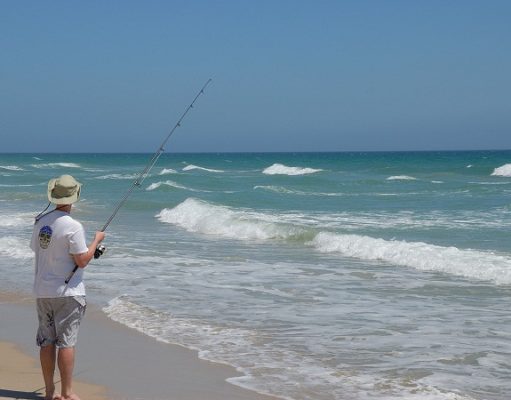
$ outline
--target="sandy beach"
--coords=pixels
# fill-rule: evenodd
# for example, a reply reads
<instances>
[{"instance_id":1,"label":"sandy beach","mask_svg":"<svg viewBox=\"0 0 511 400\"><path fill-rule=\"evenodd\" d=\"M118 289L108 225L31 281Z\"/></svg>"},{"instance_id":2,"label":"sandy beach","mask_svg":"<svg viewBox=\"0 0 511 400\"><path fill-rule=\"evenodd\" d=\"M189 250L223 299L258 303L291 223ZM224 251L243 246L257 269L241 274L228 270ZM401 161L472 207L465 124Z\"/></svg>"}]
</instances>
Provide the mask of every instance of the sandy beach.
<instances>
[{"instance_id":1,"label":"sandy beach","mask_svg":"<svg viewBox=\"0 0 511 400\"><path fill-rule=\"evenodd\" d=\"M44 395L44 386L42 382L40 368L36 359L27 355L22 351L14 343L8 342L0 342L0 399L41 399ZM96 385L87 384L80 381L75 382L75 389L83 399L98 400L108 399L106 392L106 388Z\"/></svg>"},{"instance_id":2,"label":"sandy beach","mask_svg":"<svg viewBox=\"0 0 511 400\"><path fill-rule=\"evenodd\" d=\"M227 383L225 379L238 375L234 368L198 359L196 352L174 345L158 342L112 321L105 317L99 308L89 304L86 316L82 324L78 346L75 370L75 390L83 400L123 399L130 400L166 399L171 400L228 399L255 400L269 400L274 398L243 389ZM44 393L44 386L38 360L38 349L35 344L36 317L32 298L15 294L0 293L0 399L40 399Z\"/></svg>"}]
</instances>

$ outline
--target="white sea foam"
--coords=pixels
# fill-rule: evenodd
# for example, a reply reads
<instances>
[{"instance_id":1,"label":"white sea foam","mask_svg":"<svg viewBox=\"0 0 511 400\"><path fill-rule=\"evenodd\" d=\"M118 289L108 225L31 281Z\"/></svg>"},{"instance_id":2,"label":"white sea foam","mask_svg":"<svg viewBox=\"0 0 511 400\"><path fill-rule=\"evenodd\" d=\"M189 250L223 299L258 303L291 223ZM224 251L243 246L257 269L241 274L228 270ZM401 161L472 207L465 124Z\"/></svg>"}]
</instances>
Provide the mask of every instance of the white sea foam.
<instances>
[{"instance_id":1,"label":"white sea foam","mask_svg":"<svg viewBox=\"0 0 511 400\"><path fill-rule=\"evenodd\" d=\"M478 212L472 211L444 212L432 211L425 214L406 211L384 212L352 212L319 214L314 216L312 223L330 229L348 230L353 231L368 228L372 230L402 229L408 230L436 228L441 230L450 229L478 230L482 228L499 229L511 229L511 212L501 209L490 211ZM280 218L287 221L292 214L288 213ZM296 218L297 223L304 223L299 214Z\"/></svg>"},{"instance_id":2,"label":"white sea foam","mask_svg":"<svg viewBox=\"0 0 511 400\"><path fill-rule=\"evenodd\" d=\"M50 163L32 164L32 167L37 168L82 168L79 164L67 162L59 162L55 163Z\"/></svg>"},{"instance_id":3,"label":"white sea foam","mask_svg":"<svg viewBox=\"0 0 511 400\"><path fill-rule=\"evenodd\" d=\"M160 341L180 345L197 351L201 359L233 365L243 375L227 379L230 383L265 394L273 394L285 399L299 398L306 400L317 398L327 399L345 398L347 394L352 394L360 399L370 399L377 391L379 399L388 400L399 398L414 400L474 400L470 397L460 395L450 392L440 391L433 387L417 382L409 388L400 384L399 378L393 381L368 374L360 374L353 370L342 372L342 365L331 367L321 365L314 359L292 350L270 345L265 337L261 337L259 331L242 328L234 328L213 325L202 320L182 318L135 304L124 295L111 300L103 310L108 317L114 320ZM394 395L386 395L385 392L394 392Z\"/></svg>"},{"instance_id":4,"label":"white sea foam","mask_svg":"<svg viewBox=\"0 0 511 400\"><path fill-rule=\"evenodd\" d=\"M254 347L254 343L257 339L254 332L244 329L214 326L199 320L190 320L175 317L168 313L157 312L146 307L142 307L128 300L123 295L111 300L103 310L107 316L113 320L123 324L160 341L175 344L198 351L199 358L220 363L233 365L240 372L247 375L240 377L232 378L228 380L233 384L257 391L261 393L271 393L266 389L268 384L264 379L260 381L254 380L250 373L252 369L257 370L257 362L271 362L269 351L259 353ZM246 354L250 356L240 358L238 354Z\"/></svg>"},{"instance_id":5,"label":"white sea foam","mask_svg":"<svg viewBox=\"0 0 511 400\"><path fill-rule=\"evenodd\" d=\"M96 177L96 179L115 179L124 180L131 179L135 179L140 175L138 174L109 174L105 175Z\"/></svg>"},{"instance_id":6,"label":"white sea foam","mask_svg":"<svg viewBox=\"0 0 511 400\"><path fill-rule=\"evenodd\" d=\"M227 207L215 205L199 200L189 198L177 206L171 209L164 209L156 216L163 222L177 225L182 227L189 231L221 236L226 238L252 240L283 239L288 239L304 233L303 229L278 223L277 218L258 213L246 211L233 210Z\"/></svg>"},{"instance_id":7,"label":"white sea foam","mask_svg":"<svg viewBox=\"0 0 511 400\"><path fill-rule=\"evenodd\" d=\"M174 174L178 173L177 172L177 171L173 169L169 169L166 168L162 169L159 173L159 175Z\"/></svg>"},{"instance_id":8,"label":"white sea foam","mask_svg":"<svg viewBox=\"0 0 511 400\"><path fill-rule=\"evenodd\" d=\"M139 306L121 296L110 301L103 311L113 320L137 330L160 341L176 344L198 351L199 358L210 361L229 364L245 375L227 379L230 383L265 394L279 394L280 398L292 400L292 397L282 397L282 393L290 391L288 387L293 382L303 382L309 380L314 380L313 386L317 387L323 384L329 385L331 389L341 385L341 377L334 376L336 371L315 365L290 351L286 352L266 346L258 346L259 339L256 331L245 329L214 326L202 321L175 317L167 313L157 312L148 308Z\"/></svg>"},{"instance_id":9,"label":"white sea foam","mask_svg":"<svg viewBox=\"0 0 511 400\"><path fill-rule=\"evenodd\" d=\"M416 180L416 178L411 176L403 175L398 175L394 176L391 176L386 179L388 180Z\"/></svg>"},{"instance_id":10,"label":"white sea foam","mask_svg":"<svg viewBox=\"0 0 511 400\"><path fill-rule=\"evenodd\" d=\"M492 281L498 284L511 284L511 257L475 250L462 250L455 247L445 247L419 242L411 242L388 240L359 235L320 232L311 242L317 250L327 253L339 253L345 256L368 260L377 260L401 266L411 267L420 270L441 272L469 278Z\"/></svg>"},{"instance_id":11,"label":"white sea foam","mask_svg":"<svg viewBox=\"0 0 511 400\"><path fill-rule=\"evenodd\" d=\"M0 187L30 187L37 186L36 184L0 184ZM5 176L11 176L9 175L2 175Z\"/></svg>"},{"instance_id":12,"label":"white sea foam","mask_svg":"<svg viewBox=\"0 0 511 400\"><path fill-rule=\"evenodd\" d=\"M24 241L18 238L9 236L4 237L0 238L0 255L16 259L28 259L34 256L29 247L28 241Z\"/></svg>"},{"instance_id":13,"label":"white sea foam","mask_svg":"<svg viewBox=\"0 0 511 400\"><path fill-rule=\"evenodd\" d=\"M24 171L24 169L18 166L14 165L0 165L0 168L3 169L11 171Z\"/></svg>"},{"instance_id":14,"label":"white sea foam","mask_svg":"<svg viewBox=\"0 0 511 400\"><path fill-rule=\"evenodd\" d=\"M494 185L492 186L499 185L507 185L511 184L511 181L502 181L498 182L469 182L470 184L481 185Z\"/></svg>"},{"instance_id":15,"label":"white sea foam","mask_svg":"<svg viewBox=\"0 0 511 400\"><path fill-rule=\"evenodd\" d=\"M163 186L173 187L177 189L181 189L190 191L195 192L204 192L206 191L190 188L179 184L173 181L168 180L166 181L162 181L150 184L146 189L147 191L151 191L159 188Z\"/></svg>"},{"instance_id":16,"label":"white sea foam","mask_svg":"<svg viewBox=\"0 0 511 400\"><path fill-rule=\"evenodd\" d=\"M494 169L493 173L490 175L494 176L511 177L511 164L506 164L502 166Z\"/></svg>"},{"instance_id":17,"label":"white sea foam","mask_svg":"<svg viewBox=\"0 0 511 400\"><path fill-rule=\"evenodd\" d=\"M297 191L286 188L282 186L268 185L258 185L253 187L254 190L264 190L276 193L287 194L301 194L297 192Z\"/></svg>"},{"instance_id":18,"label":"white sea foam","mask_svg":"<svg viewBox=\"0 0 511 400\"><path fill-rule=\"evenodd\" d=\"M219 170L206 168L194 165L191 164L186 166L181 170L185 171L196 170L200 170L209 172L220 173L224 172L223 170Z\"/></svg>"},{"instance_id":19,"label":"white sea foam","mask_svg":"<svg viewBox=\"0 0 511 400\"><path fill-rule=\"evenodd\" d=\"M327 232L322 228L301 224L299 219L294 222L283 223L286 219L281 216L258 213L215 205L199 200L190 198L171 209L163 209L156 217L163 222L180 226L188 231L240 240L269 240L273 239L295 241L299 240L321 252L330 253L338 253L343 256L371 261L379 261L424 271L435 271L475 279L492 281L498 284L511 284L511 257L482 251L434 245L426 243L379 239L361 235Z\"/></svg>"},{"instance_id":20,"label":"white sea foam","mask_svg":"<svg viewBox=\"0 0 511 400\"><path fill-rule=\"evenodd\" d=\"M276 163L271 166L263 170L263 174L272 175L291 175L289 176L302 175L311 174L323 171L322 169L305 168L299 167L290 167L282 164Z\"/></svg>"},{"instance_id":21,"label":"white sea foam","mask_svg":"<svg viewBox=\"0 0 511 400\"><path fill-rule=\"evenodd\" d=\"M14 213L12 214L5 214L1 215L0 220L0 227L20 227L29 226L33 224L35 214L29 213Z\"/></svg>"},{"instance_id":22,"label":"white sea foam","mask_svg":"<svg viewBox=\"0 0 511 400\"><path fill-rule=\"evenodd\" d=\"M253 187L254 190L264 190L276 193L287 194L299 195L306 196L344 196L347 194L342 193L320 192L308 192L297 190L293 190L282 186L268 185L258 185Z\"/></svg>"}]
</instances>

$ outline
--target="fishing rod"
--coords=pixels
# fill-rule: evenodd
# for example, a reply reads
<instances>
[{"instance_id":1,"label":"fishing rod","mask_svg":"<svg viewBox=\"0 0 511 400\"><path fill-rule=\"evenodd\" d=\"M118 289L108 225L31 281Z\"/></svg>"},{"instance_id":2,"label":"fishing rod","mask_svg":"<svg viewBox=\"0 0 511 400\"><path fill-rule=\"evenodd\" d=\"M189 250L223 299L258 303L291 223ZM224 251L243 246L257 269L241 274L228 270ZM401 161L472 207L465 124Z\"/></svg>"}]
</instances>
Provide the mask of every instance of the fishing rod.
<instances>
[{"instance_id":1,"label":"fishing rod","mask_svg":"<svg viewBox=\"0 0 511 400\"><path fill-rule=\"evenodd\" d=\"M193 107L198 98L203 94L206 88L212 80L210 77L203 86L190 104L185 110L177 122L166 137L143 170L143 171L138 174L136 178L130 186L123 198L119 202L112 213L103 226L100 231L104 232L128 199L135 188L140 187L141 185L164 151L164 147L176 129L181 126L181 123L187 114ZM98 258L106 251L106 247L101 244L95 249L94 258ZM65 281L67 290L67 285L79 267L76 265Z\"/></svg>"}]
</instances>

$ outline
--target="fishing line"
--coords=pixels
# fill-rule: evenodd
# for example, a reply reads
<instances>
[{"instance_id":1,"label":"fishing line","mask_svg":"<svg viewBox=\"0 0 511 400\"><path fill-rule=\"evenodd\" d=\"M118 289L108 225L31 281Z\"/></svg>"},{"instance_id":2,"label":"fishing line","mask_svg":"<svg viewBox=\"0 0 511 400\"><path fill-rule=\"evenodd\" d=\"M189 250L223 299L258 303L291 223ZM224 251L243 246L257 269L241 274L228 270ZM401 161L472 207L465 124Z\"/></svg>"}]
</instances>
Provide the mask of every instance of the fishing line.
<instances>
[{"instance_id":1,"label":"fishing line","mask_svg":"<svg viewBox=\"0 0 511 400\"><path fill-rule=\"evenodd\" d=\"M180 118L162 143L149 162L145 168L137 177L125 195L121 200L110 217L100 231L104 232L119 210L124 204L131 194L135 188L140 186L158 160L161 155L164 151L164 147L169 139L177 128L181 126L181 122L185 117L191 108L192 109L194 104L201 94L203 94L205 89L212 80L213 79L209 79L198 93L192 102L186 109Z\"/></svg>"},{"instance_id":2,"label":"fishing line","mask_svg":"<svg viewBox=\"0 0 511 400\"><path fill-rule=\"evenodd\" d=\"M177 122L163 141L146 166L137 176L130 186L123 198L119 202L112 213L103 226L100 231L104 232L128 199L135 188L140 187L143 182L162 154L165 150L165 145L177 128L181 127L181 123L187 114L193 107L198 98L203 94L206 88L212 80L210 77L203 86L190 104L185 110ZM107 249L101 244L95 249L94 258L99 258ZM66 285L64 292L67 288L67 285L78 268L77 264L65 281Z\"/></svg>"},{"instance_id":3,"label":"fishing line","mask_svg":"<svg viewBox=\"0 0 511 400\"><path fill-rule=\"evenodd\" d=\"M46 209L47 211L51 204L51 202L49 202L45 209L38 214L35 218L35 223L37 223L41 218L50 213L46 213L45 215Z\"/></svg>"}]
</instances>

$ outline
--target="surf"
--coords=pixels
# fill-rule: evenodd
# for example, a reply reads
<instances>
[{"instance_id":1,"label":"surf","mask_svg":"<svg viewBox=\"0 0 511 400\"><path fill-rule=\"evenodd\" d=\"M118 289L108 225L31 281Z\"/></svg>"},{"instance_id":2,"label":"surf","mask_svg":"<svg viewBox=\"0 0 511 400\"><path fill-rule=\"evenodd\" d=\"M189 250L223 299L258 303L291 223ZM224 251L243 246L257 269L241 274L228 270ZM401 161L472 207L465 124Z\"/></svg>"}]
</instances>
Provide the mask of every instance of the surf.
<instances>
[{"instance_id":1,"label":"surf","mask_svg":"<svg viewBox=\"0 0 511 400\"><path fill-rule=\"evenodd\" d=\"M10 171L24 171L24 169L18 166L14 165L0 165L0 169L2 169Z\"/></svg>"},{"instance_id":2,"label":"surf","mask_svg":"<svg viewBox=\"0 0 511 400\"><path fill-rule=\"evenodd\" d=\"M146 189L146 191L151 191L156 190L160 188L165 187L179 189L195 192L209 192L205 190L194 189L183 185L177 184L179 183L172 181L168 180L166 181L162 181L153 183L149 185Z\"/></svg>"},{"instance_id":3,"label":"surf","mask_svg":"<svg viewBox=\"0 0 511 400\"><path fill-rule=\"evenodd\" d=\"M55 163L50 163L32 164L32 167L37 168L82 168L79 164L75 163L67 162L53 162Z\"/></svg>"},{"instance_id":4,"label":"surf","mask_svg":"<svg viewBox=\"0 0 511 400\"><path fill-rule=\"evenodd\" d=\"M3 256L15 259L27 260L33 257L33 254L29 247L29 243L16 237L8 236L0 238L0 254Z\"/></svg>"},{"instance_id":5,"label":"surf","mask_svg":"<svg viewBox=\"0 0 511 400\"><path fill-rule=\"evenodd\" d=\"M491 281L499 285L511 284L511 258L507 255L501 255L481 250L462 249L452 246L447 247L421 242L410 242L402 240L389 240L362 235L330 231L319 223L308 226L299 223L285 222L287 216L271 215L250 210L234 209L221 205L216 205L200 200L189 198L172 209L162 209L156 216L161 222L178 226L190 232L238 240L256 240L267 241L276 240L308 246L320 253L327 253L372 262L378 262L411 268L419 271L438 272L478 280Z\"/></svg>"},{"instance_id":6,"label":"surf","mask_svg":"<svg viewBox=\"0 0 511 400\"><path fill-rule=\"evenodd\" d=\"M306 234L304 229L290 225L279 224L276 218L260 213L248 211L233 210L227 207L215 205L197 199L189 198L177 206L171 209L163 209L156 217L162 222L180 226L188 231L219 236L232 239L253 240L265 240L276 239L289 240L294 237Z\"/></svg>"},{"instance_id":7,"label":"surf","mask_svg":"<svg viewBox=\"0 0 511 400\"><path fill-rule=\"evenodd\" d=\"M221 170L213 169L197 166L192 164L184 167L182 170L185 171L199 170L203 171L217 173L221 173L225 171Z\"/></svg>"},{"instance_id":8,"label":"surf","mask_svg":"<svg viewBox=\"0 0 511 400\"><path fill-rule=\"evenodd\" d=\"M494 169L493 173L490 175L494 176L507 177L511 177L511 164L506 164Z\"/></svg>"},{"instance_id":9,"label":"surf","mask_svg":"<svg viewBox=\"0 0 511 400\"><path fill-rule=\"evenodd\" d=\"M158 175L175 174L177 173L177 171L173 169L169 169L165 168L161 170Z\"/></svg>"},{"instance_id":10,"label":"surf","mask_svg":"<svg viewBox=\"0 0 511 400\"><path fill-rule=\"evenodd\" d=\"M396 180L413 181L418 179L416 178L411 176L403 175L397 175L395 176L391 176L386 179L386 180L391 181Z\"/></svg>"},{"instance_id":11,"label":"surf","mask_svg":"<svg viewBox=\"0 0 511 400\"><path fill-rule=\"evenodd\" d=\"M287 175L292 176L301 175L314 174L323 171L322 169L318 169L298 167L291 167L278 163L276 163L268 167L263 170L263 174L270 175Z\"/></svg>"},{"instance_id":12,"label":"surf","mask_svg":"<svg viewBox=\"0 0 511 400\"><path fill-rule=\"evenodd\" d=\"M387 240L360 235L319 232L311 243L316 250L325 253L335 253L354 258L370 261L378 261L399 266L408 267L421 271L439 272L479 280L491 281L499 285L511 284L511 257L477 250L461 249L453 246L447 247L420 242L412 242L393 240Z\"/></svg>"},{"instance_id":13,"label":"surf","mask_svg":"<svg viewBox=\"0 0 511 400\"><path fill-rule=\"evenodd\" d=\"M121 174L116 173L112 174L109 174L95 177L97 178L95 179L100 179L105 180L109 179L120 180L127 180L136 179L138 175L136 174Z\"/></svg>"}]
</instances>

